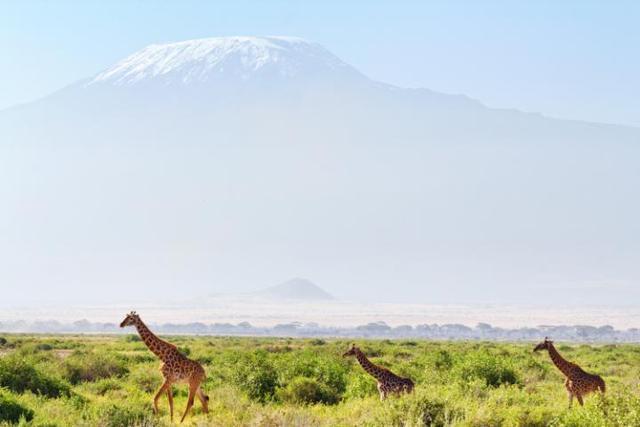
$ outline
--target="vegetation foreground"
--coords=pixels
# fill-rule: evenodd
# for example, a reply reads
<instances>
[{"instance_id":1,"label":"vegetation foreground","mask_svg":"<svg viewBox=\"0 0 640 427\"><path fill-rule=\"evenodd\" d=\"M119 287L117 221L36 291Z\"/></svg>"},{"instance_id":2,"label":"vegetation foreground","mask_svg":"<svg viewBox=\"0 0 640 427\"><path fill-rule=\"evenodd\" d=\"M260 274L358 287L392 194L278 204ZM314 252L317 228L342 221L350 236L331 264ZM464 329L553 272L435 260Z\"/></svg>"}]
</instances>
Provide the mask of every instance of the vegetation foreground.
<instances>
[{"instance_id":1,"label":"vegetation foreground","mask_svg":"<svg viewBox=\"0 0 640 427\"><path fill-rule=\"evenodd\" d=\"M207 377L204 388L210 398L208 415L197 404L182 425L213 426L403 426L435 425L476 426L640 426L640 345L606 345L598 346L557 344L558 349L567 359L577 362L588 371L600 374L607 382L606 396L588 395L584 407L569 405L563 377L546 354L532 353L534 343L399 341L356 340L357 344L372 361L414 381L415 389L412 394L380 400L375 380L364 372L354 359L341 357L353 343L343 340L216 337L168 337L185 354L205 366ZM158 360L136 336L97 336L1 335L0 340L0 425L69 426L171 426L167 397L160 399L158 416L153 416L152 399L163 380ZM188 390L187 385L176 385L173 390L177 413L185 408Z\"/></svg>"}]
</instances>

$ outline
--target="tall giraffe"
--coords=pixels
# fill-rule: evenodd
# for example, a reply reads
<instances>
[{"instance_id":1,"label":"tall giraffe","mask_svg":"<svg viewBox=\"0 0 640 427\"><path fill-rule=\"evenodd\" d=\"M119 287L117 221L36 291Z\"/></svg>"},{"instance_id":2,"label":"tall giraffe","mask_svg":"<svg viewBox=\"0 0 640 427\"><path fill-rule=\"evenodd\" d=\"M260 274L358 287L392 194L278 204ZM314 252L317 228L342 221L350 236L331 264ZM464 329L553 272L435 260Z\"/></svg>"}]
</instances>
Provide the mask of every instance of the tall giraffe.
<instances>
[{"instance_id":1,"label":"tall giraffe","mask_svg":"<svg viewBox=\"0 0 640 427\"><path fill-rule=\"evenodd\" d=\"M359 363L365 371L377 380L377 387L380 394L380 400L386 399L387 395L391 393L397 394L406 393L411 393L414 387L414 383L411 379L400 377L390 371L389 369L376 365L370 361L360 349L353 344L350 350L343 354L343 357L351 356L355 356Z\"/></svg>"},{"instance_id":2,"label":"tall giraffe","mask_svg":"<svg viewBox=\"0 0 640 427\"><path fill-rule=\"evenodd\" d=\"M585 372L581 367L574 363L568 361L563 358L555 348L552 341L545 337L544 341L540 343L534 348L534 352L541 350L547 350L551 359L555 365L562 373L566 377L565 382L565 386L568 392L569 400L569 406L572 406L574 396L582 407L583 404L583 396L589 393L599 391L605 393L605 381L599 376Z\"/></svg>"},{"instance_id":3,"label":"tall giraffe","mask_svg":"<svg viewBox=\"0 0 640 427\"><path fill-rule=\"evenodd\" d=\"M172 385L177 382L187 382L189 386L189 394L187 406L181 419L182 423L193 405L196 394L202 405L204 413L208 413L208 405L209 397L205 395L200 386L206 377L203 367L197 362L189 359L180 352L176 346L161 339L152 333L136 313L132 310L121 323L119 327L134 326L145 344L162 362L161 371L164 377L164 382L159 389L154 398L154 413L158 415L158 401L162 394L166 393L169 402L171 418L173 421L173 402Z\"/></svg>"}]
</instances>

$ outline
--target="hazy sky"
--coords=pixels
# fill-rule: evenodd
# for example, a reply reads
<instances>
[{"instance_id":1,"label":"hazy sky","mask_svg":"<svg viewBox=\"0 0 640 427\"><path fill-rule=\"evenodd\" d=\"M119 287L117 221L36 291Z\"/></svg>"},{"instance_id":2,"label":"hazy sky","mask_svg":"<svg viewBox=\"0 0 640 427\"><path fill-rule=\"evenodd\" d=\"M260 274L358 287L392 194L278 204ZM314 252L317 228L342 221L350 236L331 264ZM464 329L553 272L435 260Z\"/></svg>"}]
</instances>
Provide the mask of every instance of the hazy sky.
<instances>
[{"instance_id":1,"label":"hazy sky","mask_svg":"<svg viewBox=\"0 0 640 427\"><path fill-rule=\"evenodd\" d=\"M539 112L558 117L639 125L640 71L640 3L635 1L540 1L518 2L488 1L453 1L377 2L369 0L360 2L328 1L317 2L293 1L248 2L244 1L211 2L197 1L164 2L134 1L3 1L0 9L0 108L35 99L84 77L94 74L126 55L148 44L194 38L230 35L294 35L317 41L372 78L401 86L424 87L451 93L463 93L496 107L506 107Z\"/></svg>"},{"instance_id":2,"label":"hazy sky","mask_svg":"<svg viewBox=\"0 0 640 427\"><path fill-rule=\"evenodd\" d=\"M550 116L633 125L639 129L581 124L500 110L487 110L464 98L354 84L340 75L338 90L326 91L337 67L300 92L295 85L277 86L257 70L250 85L223 83L231 91L199 94L179 85L150 85L153 91L105 90L113 86L79 86L45 102L0 113L0 286L4 286L0 307L55 302L89 303L137 300L181 300L222 292L249 291L299 276L309 278L341 299L396 302L530 302L566 304L633 304L640 300L640 200L637 196L640 179L640 83L640 3L619 1L611 4L584 1L460 2L274 2L25 1L0 3L0 108L32 100L96 73L149 44L227 35L293 35L316 41L371 78L392 84L465 94L492 106L540 112Z\"/></svg>"}]
</instances>

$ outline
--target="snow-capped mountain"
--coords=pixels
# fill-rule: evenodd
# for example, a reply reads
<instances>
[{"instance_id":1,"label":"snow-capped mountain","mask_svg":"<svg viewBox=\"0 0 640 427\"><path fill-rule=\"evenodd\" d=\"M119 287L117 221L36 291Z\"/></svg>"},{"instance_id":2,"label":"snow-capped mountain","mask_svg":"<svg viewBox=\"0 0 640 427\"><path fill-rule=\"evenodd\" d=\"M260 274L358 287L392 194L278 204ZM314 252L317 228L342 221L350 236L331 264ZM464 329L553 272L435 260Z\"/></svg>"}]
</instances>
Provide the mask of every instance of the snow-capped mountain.
<instances>
[{"instance_id":1,"label":"snow-capped mountain","mask_svg":"<svg viewBox=\"0 0 640 427\"><path fill-rule=\"evenodd\" d=\"M29 283L48 282L63 295L80 295L89 282L106 295L146 296L145 287L164 295L229 292L299 271L335 285L345 299L384 295L396 301L547 301L550 295L562 302L610 302L640 298L639 242L640 129L554 119L538 114L490 108L465 96L444 94L427 89L400 88L371 80L317 44L294 38L266 37L237 37L208 39L149 46L97 74L36 102L0 112L0 187L3 203L0 212L0 281L29 296Z\"/></svg>"},{"instance_id":2,"label":"snow-capped mountain","mask_svg":"<svg viewBox=\"0 0 640 427\"><path fill-rule=\"evenodd\" d=\"M91 79L85 86L104 84L119 86L131 86L155 83L165 85L187 86L216 83L228 83L258 80L285 81L318 79L325 80L367 80L364 76L318 44L294 37L216 37L165 44L154 44L134 53Z\"/></svg>"}]
</instances>

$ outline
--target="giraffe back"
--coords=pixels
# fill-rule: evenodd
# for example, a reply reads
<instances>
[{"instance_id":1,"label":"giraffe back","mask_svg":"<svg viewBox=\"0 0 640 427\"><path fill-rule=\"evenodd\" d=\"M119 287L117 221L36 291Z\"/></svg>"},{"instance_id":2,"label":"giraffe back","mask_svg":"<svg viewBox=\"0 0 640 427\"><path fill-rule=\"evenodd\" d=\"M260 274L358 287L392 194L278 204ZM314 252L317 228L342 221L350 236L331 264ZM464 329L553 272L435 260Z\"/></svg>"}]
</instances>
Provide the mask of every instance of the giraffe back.
<instances>
[{"instance_id":1,"label":"giraffe back","mask_svg":"<svg viewBox=\"0 0 640 427\"><path fill-rule=\"evenodd\" d=\"M205 372L201 364L188 358L184 355L176 348L174 348L164 354L161 370L164 376L174 382L187 381L197 378L205 378Z\"/></svg>"}]
</instances>

